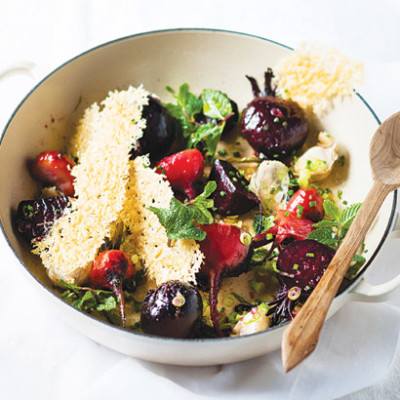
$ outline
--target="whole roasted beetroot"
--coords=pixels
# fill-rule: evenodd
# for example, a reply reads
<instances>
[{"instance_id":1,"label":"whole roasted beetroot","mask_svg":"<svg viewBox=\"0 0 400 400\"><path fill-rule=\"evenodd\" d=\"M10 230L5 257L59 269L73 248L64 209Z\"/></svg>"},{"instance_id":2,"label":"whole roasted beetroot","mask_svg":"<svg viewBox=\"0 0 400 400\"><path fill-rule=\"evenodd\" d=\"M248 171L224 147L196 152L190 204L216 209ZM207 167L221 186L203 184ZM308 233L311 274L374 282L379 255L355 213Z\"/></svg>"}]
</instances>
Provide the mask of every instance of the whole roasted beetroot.
<instances>
[{"instance_id":1,"label":"whole roasted beetroot","mask_svg":"<svg viewBox=\"0 0 400 400\"><path fill-rule=\"evenodd\" d=\"M224 277L235 277L248 270L250 262L253 252L250 235L238 227L233 225L229 225L213 223L212 224L201 226L207 235L205 239L199 242L200 248L205 257L197 277L199 282L203 285L204 289L209 289L210 312L214 327L219 336L223 337L224 335L219 325L219 319L217 307L217 300L220 283Z\"/></svg>"},{"instance_id":2,"label":"whole roasted beetroot","mask_svg":"<svg viewBox=\"0 0 400 400\"><path fill-rule=\"evenodd\" d=\"M269 69L265 74L265 90L261 92L255 79L249 76L255 98L243 111L241 123L241 130L244 137L255 150L271 159L284 159L288 156L295 150L300 148L303 144L307 136L309 129L309 124L301 107L295 102L291 100L286 100L275 97L275 92L271 87L271 80L273 76L272 70Z\"/></svg>"}]
</instances>

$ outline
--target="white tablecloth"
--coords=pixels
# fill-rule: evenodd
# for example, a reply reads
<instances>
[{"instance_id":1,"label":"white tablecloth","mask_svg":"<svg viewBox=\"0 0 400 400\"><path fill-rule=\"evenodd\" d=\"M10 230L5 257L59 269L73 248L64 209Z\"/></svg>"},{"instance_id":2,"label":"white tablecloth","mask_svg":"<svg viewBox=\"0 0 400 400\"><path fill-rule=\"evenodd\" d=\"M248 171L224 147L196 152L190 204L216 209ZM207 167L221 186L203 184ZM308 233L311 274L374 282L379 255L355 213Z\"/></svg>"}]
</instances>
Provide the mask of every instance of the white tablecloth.
<instances>
[{"instance_id":1,"label":"white tablecloth","mask_svg":"<svg viewBox=\"0 0 400 400\"><path fill-rule=\"evenodd\" d=\"M316 351L303 365L288 375L282 373L279 351L254 360L229 366L202 368L184 368L163 366L130 358L98 345L67 326L44 301L14 257L2 236L0 240L1 272L0 307L0 399L65 399L69 398L106 399L122 396L135 398L157 396L167 399L233 398L238 399L329 399L343 396L347 399L399 399L400 354L396 350L400 326L400 302L396 300L383 304L352 303L347 305L327 323ZM336 47L346 54L365 63L367 79L360 91L382 120L400 109L400 4L396 0L366 1L331 0L323 2L316 0L290 1L240 0L167 1L158 0L137 1L71 0L63 2L7 0L0 3L0 67L22 60L31 60L42 67L42 72L49 72L58 65L79 53L103 42L143 31L179 27L204 27L235 30L262 36L295 47L301 42L318 40L328 47ZM0 84L0 123L3 127L12 111L34 83L27 77L13 77ZM398 242L392 240L385 245L368 275L373 282L382 282L396 274L400 268Z\"/></svg>"}]
</instances>

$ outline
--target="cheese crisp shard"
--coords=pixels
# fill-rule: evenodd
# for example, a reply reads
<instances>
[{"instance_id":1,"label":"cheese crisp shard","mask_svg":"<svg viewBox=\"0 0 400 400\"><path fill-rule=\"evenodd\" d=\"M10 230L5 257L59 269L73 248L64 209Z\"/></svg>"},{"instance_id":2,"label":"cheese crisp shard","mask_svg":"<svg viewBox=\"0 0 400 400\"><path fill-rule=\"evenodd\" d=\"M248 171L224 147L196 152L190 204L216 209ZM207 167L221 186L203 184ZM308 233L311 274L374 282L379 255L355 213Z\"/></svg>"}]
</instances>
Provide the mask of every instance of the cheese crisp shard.
<instances>
[{"instance_id":1,"label":"cheese crisp shard","mask_svg":"<svg viewBox=\"0 0 400 400\"><path fill-rule=\"evenodd\" d=\"M351 95L354 89L354 85L362 83L364 75L364 68L361 62L350 60L335 49L327 50L321 45L317 43L308 44L304 43L300 48L294 51L289 57L285 57L274 69L277 77L277 94L281 97L288 99L289 98L299 103L301 107L312 110L315 114L320 115L325 113L335 98L341 98Z\"/></svg>"},{"instance_id":2,"label":"cheese crisp shard","mask_svg":"<svg viewBox=\"0 0 400 400\"><path fill-rule=\"evenodd\" d=\"M86 110L70 146L71 153L79 157L79 162L72 170L72 175L76 177L74 184L77 199L73 203L72 208L56 221L47 236L39 243L34 251L39 254L51 280L56 283L60 280L80 284L88 280L91 264L105 240L112 237L115 226L125 202L127 186L130 174L129 153L133 145L143 134L145 120L141 118L143 106L148 103L148 92L141 87L137 88L130 87L126 90L110 92L100 106L96 103Z\"/></svg>"},{"instance_id":3,"label":"cheese crisp shard","mask_svg":"<svg viewBox=\"0 0 400 400\"><path fill-rule=\"evenodd\" d=\"M121 219L131 233L126 238L120 249L132 255L137 254L143 266L147 268L148 277L155 280L157 285L169 280L182 280L188 282L195 282L195 276L201 265L204 256L200 250L198 245L194 240L186 239L171 241L167 236L167 231L160 223L156 215L147 208L151 206L162 208L168 208L173 195L170 185L164 178L153 169L148 167L149 161L147 156L143 156L131 161L130 177L126 194L126 201L121 214Z\"/></svg>"}]
</instances>

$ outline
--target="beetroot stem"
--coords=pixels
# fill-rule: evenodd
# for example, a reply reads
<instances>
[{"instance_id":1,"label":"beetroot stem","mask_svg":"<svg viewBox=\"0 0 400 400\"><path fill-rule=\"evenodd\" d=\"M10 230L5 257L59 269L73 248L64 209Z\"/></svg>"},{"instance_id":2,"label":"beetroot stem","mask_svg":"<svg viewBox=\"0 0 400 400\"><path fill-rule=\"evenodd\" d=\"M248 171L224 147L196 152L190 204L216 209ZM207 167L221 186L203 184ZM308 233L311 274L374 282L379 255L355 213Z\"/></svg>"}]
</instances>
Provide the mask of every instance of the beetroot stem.
<instances>
[{"instance_id":1,"label":"beetroot stem","mask_svg":"<svg viewBox=\"0 0 400 400\"><path fill-rule=\"evenodd\" d=\"M215 272L213 269L210 273L210 290L209 294L210 308L210 313L213 324L215 329L220 337L225 337L220 327L219 321L219 317L217 308L218 298L218 292L220 280L220 272Z\"/></svg>"},{"instance_id":2,"label":"beetroot stem","mask_svg":"<svg viewBox=\"0 0 400 400\"><path fill-rule=\"evenodd\" d=\"M121 317L122 327L125 328L126 322L125 310L125 306L124 297L122 289L122 282L121 280L117 280L117 281L112 283L112 290L116 297L120 305L120 313Z\"/></svg>"}]
</instances>

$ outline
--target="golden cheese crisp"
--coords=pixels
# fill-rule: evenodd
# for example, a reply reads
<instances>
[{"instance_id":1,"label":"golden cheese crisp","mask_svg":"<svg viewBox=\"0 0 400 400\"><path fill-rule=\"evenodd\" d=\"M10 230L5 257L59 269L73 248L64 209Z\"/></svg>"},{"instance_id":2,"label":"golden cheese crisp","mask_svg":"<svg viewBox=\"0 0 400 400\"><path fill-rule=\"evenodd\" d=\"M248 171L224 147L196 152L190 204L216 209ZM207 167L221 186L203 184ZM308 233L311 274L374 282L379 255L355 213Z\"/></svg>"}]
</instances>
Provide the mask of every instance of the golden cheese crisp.
<instances>
[{"instance_id":1,"label":"golden cheese crisp","mask_svg":"<svg viewBox=\"0 0 400 400\"><path fill-rule=\"evenodd\" d=\"M125 202L127 183L129 179L129 153L133 144L142 136L146 121L141 118L141 110L148 102L148 92L141 87L137 88L130 87L126 90L110 92L100 106L96 103L86 110L71 144L72 153L79 156L79 163L72 169L72 175L76 178L74 182L76 198L70 211L57 220L49 233L37 246L35 252L39 254L50 278L56 283L61 279L67 282L83 283L88 278L91 264L105 239L112 237L114 227Z\"/></svg>"},{"instance_id":2,"label":"golden cheese crisp","mask_svg":"<svg viewBox=\"0 0 400 400\"><path fill-rule=\"evenodd\" d=\"M298 103L305 109L310 108L315 113L320 115L326 112L334 98L347 96L352 93L355 85L363 82L364 72L364 68L362 62L350 60L335 49L328 50L316 43L312 44L304 44L294 51L292 55L282 60L275 69L278 85L277 94L284 98L290 98Z\"/></svg>"},{"instance_id":3,"label":"golden cheese crisp","mask_svg":"<svg viewBox=\"0 0 400 400\"><path fill-rule=\"evenodd\" d=\"M195 275L200 268L204 256L201 252L197 243L193 240L187 239L172 241L167 237L167 231L160 223L156 215L147 208L151 206L162 208L168 208L173 195L170 185L164 178L153 169L147 166L149 162L147 156L143 156L131 161L131 168L125 203L120 217L130 233L125 239L120 249L130 254L137 254L143 266L148 269L148 276L155 281L157 285L169 280L182 280L188 282L195 282Z\"/></svg>"}]
</instances>

